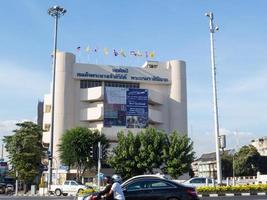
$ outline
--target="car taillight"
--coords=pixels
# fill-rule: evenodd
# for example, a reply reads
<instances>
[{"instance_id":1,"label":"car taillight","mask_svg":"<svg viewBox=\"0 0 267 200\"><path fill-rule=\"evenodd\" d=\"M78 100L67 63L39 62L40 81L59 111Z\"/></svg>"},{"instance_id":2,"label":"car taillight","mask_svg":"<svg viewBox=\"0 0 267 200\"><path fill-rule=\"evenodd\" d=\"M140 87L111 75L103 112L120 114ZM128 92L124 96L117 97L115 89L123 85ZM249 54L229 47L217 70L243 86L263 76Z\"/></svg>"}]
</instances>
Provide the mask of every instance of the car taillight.
<instances>
[{"instance_id":1,"label":"car taillight","mask_svg":"<svg viewBox=\"0 0 267 200\"><path fill-rule=\"evenodd\" d=\"M186 190L187 194L193 197L196 197L197 195L197 193L195 189L193 188L188 189Z\"/></svg>"}]
</instances>

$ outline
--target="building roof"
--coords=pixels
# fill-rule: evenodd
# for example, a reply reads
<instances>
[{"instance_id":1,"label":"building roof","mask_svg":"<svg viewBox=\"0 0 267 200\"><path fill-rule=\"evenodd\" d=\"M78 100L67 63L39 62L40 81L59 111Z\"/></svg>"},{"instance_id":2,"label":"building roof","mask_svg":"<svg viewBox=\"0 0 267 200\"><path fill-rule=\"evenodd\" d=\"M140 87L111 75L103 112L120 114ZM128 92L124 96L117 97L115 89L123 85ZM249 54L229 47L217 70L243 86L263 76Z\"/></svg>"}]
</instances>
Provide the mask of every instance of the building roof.
<instances>
[{"instance_id":1,"label":"building roof","mask_svg":"<svg viewBox=\"0 0 267 200\"><path fill-rule=\"evenodd\" d=\"M197 161L205 161L203 162L207 161L211 161L216 160L216 154L217 153L214 152L210 153L202 154L200 158L197 159Z\"/></svg>"},{"instance_id":2,"label":"building roof","mask_svg":"<svg viewBox=\"0 0 267 200\"><path fill-rule=\"evenodd\" d=\"M217 153L214 152L210 153L202 154L201 157L196 160L196 161L200 161L204 162L208 161L212 161L216 160L216 154ZM223 151L229 154L233 154L232 155L234 154L234 150L232 149L230 149L228 150Z\"/></svg>"}]
</instances>

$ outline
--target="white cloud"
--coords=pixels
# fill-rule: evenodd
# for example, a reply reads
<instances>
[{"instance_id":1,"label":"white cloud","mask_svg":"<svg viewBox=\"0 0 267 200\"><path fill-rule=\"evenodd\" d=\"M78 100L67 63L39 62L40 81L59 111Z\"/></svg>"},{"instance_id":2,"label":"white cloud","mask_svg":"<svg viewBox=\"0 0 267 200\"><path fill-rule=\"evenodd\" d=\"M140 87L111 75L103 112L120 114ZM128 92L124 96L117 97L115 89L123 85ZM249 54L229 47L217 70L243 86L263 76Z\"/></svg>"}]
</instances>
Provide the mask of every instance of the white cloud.
<instances>
[{"instance_id":1,"label":"white cloud","mask_svg":"<svg viewBox=\"0 0 267 200\"><path fill-rule=\"evenodd\" d=\"M0 137L3 138L3 136L10 135L14 134L12 132L16 127L16 123L18 123L18 121L16 120L8 120L4 121L0 121Z\"/></svg>"},{"instance_id":2,"label":"white cloud","mask_svg":"<svg viewBox=\"0 0 267 200\"><path fill-rule=\"evenodd\" d=\"M15 133L12 131L18 128L16 125L18 123L26 121L33 121L31 120L24 119L22 120L4 120L0 121L0 136L1 140L4 136L12 135Z\"/></svg>"}]
</instances>

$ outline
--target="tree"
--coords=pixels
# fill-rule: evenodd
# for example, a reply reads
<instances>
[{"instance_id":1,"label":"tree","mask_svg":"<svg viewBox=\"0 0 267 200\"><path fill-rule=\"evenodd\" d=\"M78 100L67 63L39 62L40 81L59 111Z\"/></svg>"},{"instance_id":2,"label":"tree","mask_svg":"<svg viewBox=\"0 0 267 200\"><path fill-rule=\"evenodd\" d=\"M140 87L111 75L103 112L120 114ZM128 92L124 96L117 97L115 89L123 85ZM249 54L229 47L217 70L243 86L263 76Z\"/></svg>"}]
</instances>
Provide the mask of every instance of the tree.
<instances>
[{"instance_id":1,"label":"tree","mask_svg":"<svg viewBox=\"0 0 267 200\"><path fill-rule=\"evenodd\" d=\"M142 174L146 171L139 165L138 160L139 149L141 145L140 142L139 136L134 136L132 132L129 131L127 135L123 135L125 134L123 132L119 132L117 138L118 136L118 142L117 146L113 149L113 154L110 158L108 162L113 167L115 171L123 177L126 178L140 174Z\"/></svg>"},{"instance_id":2,"label":"tree","mask_svg":"<svg viewBox=\"0 0 267 200\"><path fill-rule=\"evenodd\" d=\"M169 136L169 146L167 150L167 156L165 157L165 161L164 161L166 166L163 170L164 172L168 174L174 178L176 178L186 172L189 172L191 164L194 160L193 143L186 135L179 134L176 132L172 132Z\"/></svg>"},{"instance_id":3,"label":"tree","mask_svg":"<svg viewBox=\"0 0 267 200\"><path fill-rule=\"evenodd\" d=\"M59 146L59 148L60 158L63 164L67 165L67 166L76 168L77 170L76 178L79 180L86 170L91 168L96 165L97 165L97 162L91 157L90 156L90 148L94 145L95 145L100 141L104 148L104 149L108 148L109 145L105 135L101 134L96 130L92 131L90 129L83 127L78 127L67 130L63 135ZM105 154L104 157L106 156Z\"/></svg>"},{"instance_id":4,"label":"tree","mask_svg":"<svg viewBox=\"0 0 267 200\"><path fill-rule=\"evenodd\" d=\"M24 181L25 185L24 189L27 190L26 186L32 184L37 176L42 172L40 170L42 167L41 159L44 154L42 144L42 131L41 127L36 124L32 122L28 121L28 122L19 123L15 124L20 128L13 131L15 134L11 136L5 136L3 140L5 144L5 147L9 155L10 162L13 168L13 175L18 170L19 179Z\"/></svg>"},{"instance_id":5,"label":"tree","mask_svg":"<svg viewBox=\"0 0 267 200\"><path fill-rule=\"evenodd\" d=\"M160 169L165 172L170 174L171 176L176 177L181 174L189 171L190 164L193 160L194 154L192 151L192 142L186 136L182 136L175 132L170 135L170 137L162 131L153 128L149 128L142 131L135 135L129 131L125 136L123 132L118 133L118 145L114 148L112 157L110 157L109 162L111 166L115 169L116 173L121 174L124 178L128 178L132 176L147 173L152 173L156 170Z\"/></svg>"},{"instance_id":6,"label":"tree","mask_svg":"<svg viewBox=\"0 0 267 200\"><path fill-rule=\"evenodd\" d=\"M147 173L153 173L153 170L157 168L161 168L162 165L166 156L167 151L168 147L168 138L166 134L163 131L157 130L153 128L148 128L138 134L138 136L140 140L140 147L136 159L138 163L138 168L143 168L146 174Z\"/></svg>"},{"instance_id":7,"label":"tree","mask_svg":"<svg viewBox=\"0 0 267 200\"><path fill-rule=\"evenodd\" d=\"M236 176L251 176L256 175L256 174L259 169L259 165L260 155L255 147L251 145L247 146L243 146L234 156L234 172Z\"/></svg>"},{"instance_id":8,"label":"tree","mask_svg":"<svg viewBox=\"0 0 267 200\"><path fill-rule=\"evenodd\" d=\"M221 157L222 172L222 176L225 178L228 177L232 177L233 175L233 155L228 151L224 151Z\"/></svg>"}]
</instances>

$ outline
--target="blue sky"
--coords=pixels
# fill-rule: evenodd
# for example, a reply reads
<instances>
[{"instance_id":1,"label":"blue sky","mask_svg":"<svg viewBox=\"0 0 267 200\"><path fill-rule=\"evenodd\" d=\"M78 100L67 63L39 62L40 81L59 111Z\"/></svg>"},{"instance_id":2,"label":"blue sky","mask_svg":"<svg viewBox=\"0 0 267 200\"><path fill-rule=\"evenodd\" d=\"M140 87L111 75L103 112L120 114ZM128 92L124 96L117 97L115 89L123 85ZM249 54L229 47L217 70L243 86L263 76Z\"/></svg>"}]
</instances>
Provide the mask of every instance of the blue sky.
<instances>
[{"instance_id":1,"label":"blue sky","mask_svg":"<svg viewBox=\"0 0 267 200\"><path fill-rule=\"evenodd\" d=\"M179 59L187 61L188 123L189 135L193 140L197 154L214 151L215 147L214 143L212 105L210 51L208 18L203 14L208 11L213 11L215 16L215 22L221 28L215 35L219 116L221 132L227 135L227 147L231 148L247 144L253 139L267 135L266 115L267 109L267 67L267 33L267 14L266 10L267 4L265 0L250 1L236 0L217 1L213 0L146 0L124 1L120 0L108 1L104 0L92 1L85 0L67 1L10 0L1 2L0 13L0 86L1 90L0 107L0 136L10 134L14 127L14 122L22 120L36 120L36 111L38 99L42 100L44 94L48 93L51 79L51 56L53 45L53 20L47 13L47 9L54 5L60 5L67 9L67 14L60 19L58 44L59 50L76 53L76 47L81 46L80 55L78 59L82 62L87 62L120 65L129 65L138 66L144 63L144 59L122 58L110 56L104 56L99 53L97 57L92 55L88 61L84 49L88 44L92 47L129 50L154 51L156 55L155 60L164 61L172 59Z\"/></svg>"}]
</instances>

